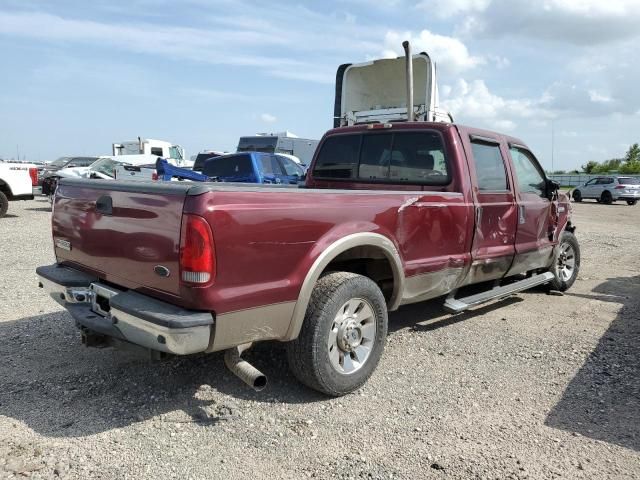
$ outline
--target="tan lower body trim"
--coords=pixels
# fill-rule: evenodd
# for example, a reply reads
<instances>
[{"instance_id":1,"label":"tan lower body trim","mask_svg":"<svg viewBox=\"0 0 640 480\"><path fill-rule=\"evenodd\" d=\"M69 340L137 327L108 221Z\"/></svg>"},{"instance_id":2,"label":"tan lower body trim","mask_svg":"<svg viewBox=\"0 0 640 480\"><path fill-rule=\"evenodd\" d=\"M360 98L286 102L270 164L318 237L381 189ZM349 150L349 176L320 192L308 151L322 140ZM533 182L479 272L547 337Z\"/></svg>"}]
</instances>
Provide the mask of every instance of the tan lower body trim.
<instances>
[{"instance_id":1,"label":"tan lower body trim","mask_svg":"<svg viewBox=\"0 0 640 480\"><path fill-rule=\"evenodd\" d=\"M296 301L291 301L222 314L217 316L215 322L215 330L212 343L206 351L210 352L222 350L246 343L266 340L281 339L285 337L290 324Z\"/></svg>"},{"instance_id":2,"label":"tan lower body trim","mask_svg":"<svg viewBox=\"0 0 640 480\"><path fill-rule=\"evenodd\" d=\"M435 298L446 294L455 289L465 272L465 268L447 268L442 270L416 275L405 279L404 291L402 293L402 299L401 304L406 304L415 303Z\"/></svg>"}]
</instances>

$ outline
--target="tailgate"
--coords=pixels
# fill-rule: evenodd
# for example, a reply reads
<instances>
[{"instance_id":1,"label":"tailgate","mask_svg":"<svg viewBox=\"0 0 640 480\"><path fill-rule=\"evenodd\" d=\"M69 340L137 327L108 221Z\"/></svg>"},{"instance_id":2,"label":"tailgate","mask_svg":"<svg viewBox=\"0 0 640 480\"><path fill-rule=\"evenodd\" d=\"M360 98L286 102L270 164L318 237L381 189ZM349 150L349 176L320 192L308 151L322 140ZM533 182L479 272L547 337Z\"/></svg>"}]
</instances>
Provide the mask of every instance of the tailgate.
<instances>
[{"instance_id":1,"label":"tailgate","mask_svg":"<svg viewBox=\"0 0 640 480\"><path fill-rule=\"evenodd\" d=\"M190 186L171 183L120 182L107 180L89 180L65 179L60 181L55 200L52 221L54 247L58 262L73 263L105 280L124 287L138 289L143 287L174 295L179 294L179 247L183 204ZM155 267L165 267L168 271Z\"/></svg>"}]
</instances>

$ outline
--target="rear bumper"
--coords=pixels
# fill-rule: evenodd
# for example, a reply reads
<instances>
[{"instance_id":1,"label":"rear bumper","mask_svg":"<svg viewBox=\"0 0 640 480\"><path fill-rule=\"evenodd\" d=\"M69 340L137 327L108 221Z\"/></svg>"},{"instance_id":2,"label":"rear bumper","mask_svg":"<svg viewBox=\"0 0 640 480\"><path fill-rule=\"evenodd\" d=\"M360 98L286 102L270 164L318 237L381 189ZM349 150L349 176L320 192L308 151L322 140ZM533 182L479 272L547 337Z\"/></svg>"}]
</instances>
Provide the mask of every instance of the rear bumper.
<instances>
[{"instance_id":1,"label":"rear bumper","mask_svg":"<svg viewBox=\"0 0 640 480\"><path fill-rule=\"evenodd\" d=\"M39 278L39 285L57 302L68 310L79 328L121 340L153 350L179 355L191 354L206 351L210 344L213 330L213 317L211 313L187 310L129 290L118 290L100 283L97 278L74 269L56 264L37 268L36 272Z\"/></svg>"}]
</instances>

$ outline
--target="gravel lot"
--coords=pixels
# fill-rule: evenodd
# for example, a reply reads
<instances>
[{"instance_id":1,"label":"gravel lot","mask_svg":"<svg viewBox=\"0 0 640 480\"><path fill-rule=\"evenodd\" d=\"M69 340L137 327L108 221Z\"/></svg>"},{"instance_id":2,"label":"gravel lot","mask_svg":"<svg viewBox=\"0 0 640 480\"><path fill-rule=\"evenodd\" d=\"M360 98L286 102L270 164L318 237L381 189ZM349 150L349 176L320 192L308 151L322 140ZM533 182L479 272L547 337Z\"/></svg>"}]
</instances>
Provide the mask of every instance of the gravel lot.
<instances>
[{"instance_id":1,"label":"gravel lot","mask_svg":"<svg viewBox=\"0 0 640 480\"><path fill-rule=\"evenodd\" d=\"M551 296L538 289L452 318L441 311L439 301L415 305L392 314L388 344L376 373L359 393L330 400L300 386L288 372L284 353L278 345L260 345L247 356L269 376L270 386L260 394L250 390L224 368L221 355L177 359L155 364L131 353L83 348L69 316L36 286L35 266L54 262L49 234L50 214L46 200L12 203L8 217L0 220L0 457L0 478L250 478L432 478L437 479L504 478L640 478L640 466L640 206L577 204L574 216L583 256L581 275L566 296Z\"/></svg>"}]
</instances>

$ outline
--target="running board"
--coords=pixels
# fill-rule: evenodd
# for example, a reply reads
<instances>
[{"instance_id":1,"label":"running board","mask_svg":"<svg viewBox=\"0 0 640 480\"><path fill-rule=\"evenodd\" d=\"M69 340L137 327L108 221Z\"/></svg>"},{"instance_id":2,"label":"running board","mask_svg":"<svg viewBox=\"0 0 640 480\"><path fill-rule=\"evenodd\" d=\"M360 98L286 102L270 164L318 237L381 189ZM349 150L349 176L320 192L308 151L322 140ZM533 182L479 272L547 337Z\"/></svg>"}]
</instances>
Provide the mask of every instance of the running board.
<instances>
[{"instance_id":1,"label":"running board","mask_svg":"<svg viewBox=\"0 0 640 480\"><path fill-rule=\"evenodd\" d=\"M494 288L487 291L460 299L449 298L445 301L444 306L445 310L451 313L459 313L471 308L493 300L500 300L519 292L547 283L554 279L554 274L550 272L545 273L533 276L520 281L503 286Z\"/></svg>"}]
</instances>

